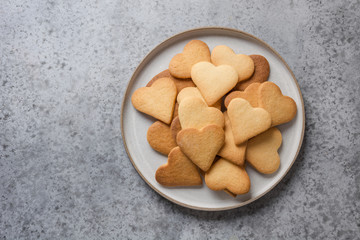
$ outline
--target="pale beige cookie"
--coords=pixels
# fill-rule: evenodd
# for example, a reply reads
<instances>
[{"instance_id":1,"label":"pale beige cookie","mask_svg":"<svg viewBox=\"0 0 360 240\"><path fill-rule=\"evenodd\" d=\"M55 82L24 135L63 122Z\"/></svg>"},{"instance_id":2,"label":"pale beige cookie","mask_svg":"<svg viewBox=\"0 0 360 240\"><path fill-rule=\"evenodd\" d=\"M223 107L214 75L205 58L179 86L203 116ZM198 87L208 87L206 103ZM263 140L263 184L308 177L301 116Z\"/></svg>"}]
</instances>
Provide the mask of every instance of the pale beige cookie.
<instances>
[{"instance_id":1,"label":"pale beige cookie","mask_svg":"<svg viewBox=\"0 0 360 240\"><path fill-rule=\"evenodd\" d=\"M152 87L143 87L136 90L133 94L131 98L132 103L135 108L139 111L147 114L151 116L168 124L172 123L171 122L177 93L176 87L173 81L169 78L162 78L153 83Z\"/></svg>"},{"instance_id":2,"label":"pale beige cookie","mask_svg":"<svg viewBox=\"0 0 360 240\"><path fill-rule=\"evenodd\" d=\"M225 124L225 142L223 146L220 150L217 155L218 155L232 162L237 165L244 165L246 148L247 144L247 141L237 146L234 142L234 138L232 130L230 121L228 117L227 112L224 112Z\"/></svg>"},{"instance_id":3,"label":"pale beige cookie","mask_svg":"<svg viewBox=\"0 0 360 240\"><path fill-rule=\"evenodd\" d=\"M155 177L156 181L162 185L167 186L191 186L202 185L202 180L197 168L181 151L179 147L175 147L170 153L168 157L168 160L166 164L160 166L155 173Z\"/></svg>"},{"instance_id":4,"label":"pale beige cookie","mask_svg":"<svg viewBox=\"0 0 360 240\"><path fill-rule=\"evenodd\" d=\"M181 130L177 135L177 143L180 148L185 155L195 164L203 171L207 171L210 167L214 160L218 152L223 145L225 138L225 134L223 128L217 125L210 125L205 127L200 130L193 128L189 128Z\"/></svg>"},{"instance_id":5,"label":"pale beige cookie","mask_svg":"<svg viewBox=\"0 0 360 240\"><path fill-rule=\"evenodd\" d=\"M278 152L277 152L282 142L282 136L280 131L277 128L273 127L268 130L253 138L248 141L248 146L246 154L246 161L250 163L255 169L261 173L268 174L274 173L279 168L280 164L280 158Z\"/></svg>"},{"instance_id":6,"label":"pale beige cookie","mask_svg":"<svg viewBox=\"0 0 360 240\"><path fill-rule=\"evenodd\" d=\"M147 83L146 87L150 87L155 81L161 78L167 77L172 79L174 82L176 86L178 94L183 88L190 87L195 87L195 85L192 80L191 78L184 79L180 79L172 76L169 71L170 70L164 70L155 76Z\"/></svg>"},{"instance_id":7,"label":"pale beige cookie","mask_svg":"<svg viewBox=\"0 0 360 240\"><path fill-rule=\"evenodd\" d=\"M152 124L149 128L147 132L147 138L148 142L153 149L165 155L168 155L173 148L177 146L175 139L172 136L170 128L168 125L160 121L156 121L156 122Z\"/></svg>"},{"instance_id":8,"label":"pale beige cookie","mask_svg":"<svg viewBox=\"0 0 360 240\"><path fill-rule=\"evenodd\" d=\"M237 74L236 70L232 67L228 65L221 65L216 67L212 63L208 62L199 62L192 67L191 72L191 76L194 82L201 93L206 102L209 106L213 105L234 87L237 83Z\"/></svg>"},{"instance_id":9,"label":"pale beige cookie","mask_svg":"<svg viewBox=\"0 0 360 240\"><path fill-rule=\"evenodd\" d=\"M219 45L221 46L216 46L213 50L211 54L211 61L214 65L218 66L219 65L228 65L232 66L237 72L238 74L238 81L240 82L246 80L250 78L254 72L254 62L250 56L243 54L235 54L233 50L230 48L224 45Z\"/></svg>"},{"instance_id":10,"label":"pale beige cookie","mask_svg":"<svg viewBox=\"0 0 360 240\"><path fill-rule=\"evenodd\" d=\"M297 111L297 107L295 101L291 98L287 96L282 95L280 88L276 84L272 82L264 82L259 88L258 95L259 93L259 106L263 108L269 112L271 116L272 124L274 126L288 122L292 120L295 116Z\"/></svg>"},{"instance_id":11,"label":"pale beige cookie","mask_svg":"<svg viewBox=\"0 0 360 240\"><path fill-rule=\"evenodd\" d=\"M235 144L240 144L253 137L265 131L270 128L271 124L271 117L269 113L265 110L261 108L253 108L247 100L240 98L235 98L229 103L227 112L231 123L234 139Z\"/></svg>"},{"instance_id":12,"label":"pale beige cookie","mask_svg":"<svg viewBox=\"0 0 360 240\"><path fill-rule=\"evenodd\" d=\"M228 107L229 104L232 99L237 98L242 98L246 100L250 103L252 107L258 107L258 89L261 84L259 83L253 83L246 88L245 91L234 91L227 95L226 99L225 97L224 103L225 107Z\"/></svg>"},{"instance_id":13,"label":"pale beige cookie","mask_svg":"<svg viewBox=\"0 0 360 240\"><path fill-rule=\"evenodd\" d=\"M208 187L213 190L218 191L223 190L227 190L231 193L235 195L242 194L249 192L251 183L250 184L250 179L244 167L238 166L222 158L213 164L209 171L206 172L205 177L205 182Z\"/></svg>"},{"instance_id":14,"label":"pale beige cookie","mask_svg":"<svg viewBox=\"0 0 360 240\"><path fill-rule=\"evenodd\" d=\"M265 57L260 55L250 55L250 56L254 62L255 69L253 75L247 80L238 83L235 88L237 90L243 91L251 84L256 82L261 83L267 81L270 73L270 67L269 63Z\"/></svg>"},{"instance_id":15,"label":"pale beige cookie","mask_svg":"<svg viewBox=\"0 0 360 240\"><path fill-rule=\"evenodd\" d=\"M209 48L206 43L199 40L192 40L185 45L183 52L176 55L171 59L169 66L169 70L171 74L175 77L180 78L191 78L191 69L193 65L199 62L204 61L210 62L210 52Z\"/></svg>"},{"instance_id":16,"label":"pale beige cookie","mask_svg":"<svg viewBox=\"0 0 360 240\"><path fill-rule=\"evenodd\" d=\"M181 101L179 105L178 114L180 122L182 129L191 128L195 128L200 129L208 125L213 124L217 125L224 128L224 117L221 111L213 107L208 107L206 103L201 99L197 97L190 97Z\"/></svg>"},{"instance_id":17,"label":"pale beige cookie","mask_svg":"<svg viewBox=\"0 0 360 240\"><path fill-rule=\"evenodd\" d=\"M170 127L171 133L172 136L176 143L176 138L178 133L181 131L181 127L178 115L177 117L174 118L172 122Z\"/></svg>"},{"instance_id":18,"label":"pale beige cookie","mask_svg":"<svg viewBox=\"0 0 360 240\"><path fill-rule=\"evenodd\" d=\"M200 92L197 87L188 87L183 89L178 93L177 98L177 103L180 103L184 99L190 97L198 97L205 101L202 96ZM221 110L221 99L220 99L213 105L209 107L214 107L220 110Z\"/></svg>"}]
</instances>

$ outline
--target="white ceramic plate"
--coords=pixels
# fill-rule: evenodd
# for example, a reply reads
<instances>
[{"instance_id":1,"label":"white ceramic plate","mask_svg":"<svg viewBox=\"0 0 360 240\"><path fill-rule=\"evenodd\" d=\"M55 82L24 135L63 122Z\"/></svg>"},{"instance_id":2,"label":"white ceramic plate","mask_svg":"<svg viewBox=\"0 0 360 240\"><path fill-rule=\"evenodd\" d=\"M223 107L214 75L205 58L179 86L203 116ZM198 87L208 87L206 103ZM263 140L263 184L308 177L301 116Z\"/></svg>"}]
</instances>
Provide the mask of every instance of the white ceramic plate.
<instances>
[{"instance_id":1,"label":"white ceramic plate","mask_svg":"<svg viewBox=\"0 0 360 240\"><path fill-rule=\"evenodd\" d=\"M229 209L243 206L259 198L272 189L286 174L294 162L302 144L305 123L304 106L300 89L294 75L279 54L264 42L257 38L244 32L232 29L220 28L200 28L181 33L170 38L160 44L146 56L135 71L128 85L123 102L121 120L122 135L125 148L133 165L147 184L164 197L171 201L183 206L195 209L213 211ZM259 54L265 56L269 62L271 71L269 81L275 82L280 88L283 94L292 97L297 105L297 116L289 123L279 126L283 139L283 143L279 150L281 162L280 168L276 173L269 175L264 175L257 172L250 166L245 167L251 179L251 189L249 193L232 198L223 191L211 191L205 184L201 187L186 187L172 188L164 187L157 183L154 176L158 167L167 162L167 157L156 152L149 146L146 136L148 128L155 120L135 110L131 103L131 96L135 90L146 85L155 75L168 68L168 64L174 55L181 52L186 43L192 39L199 39L207 43L211 51L216 45L227 45L237 53L249 54Z\"/></svg>"}]
</instances>

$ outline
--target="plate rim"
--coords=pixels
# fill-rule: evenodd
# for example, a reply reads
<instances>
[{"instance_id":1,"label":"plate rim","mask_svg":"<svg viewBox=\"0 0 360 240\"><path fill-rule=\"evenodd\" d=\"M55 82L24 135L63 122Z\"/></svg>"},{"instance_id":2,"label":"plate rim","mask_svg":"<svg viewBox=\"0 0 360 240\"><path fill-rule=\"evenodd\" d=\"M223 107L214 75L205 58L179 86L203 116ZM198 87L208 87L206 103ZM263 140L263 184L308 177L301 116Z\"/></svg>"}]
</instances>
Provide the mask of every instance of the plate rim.
<instances>
[{"instance_id":1,"label":"plate rim","mask_svg":"<svg viewBox=\"0 0 360 240\"><path fill-rule=\"evenodd\" d=\"M269 192L279 184L284 178L292 167L297 158L302 146L304 137L305 129L305 110L304 103L301 91L297 80L294 74L286 62L277 51L264 41L258 38L253 35L238 29L223 27L217 27L205 27L195 28L188 30L180 32L164 40L153 48L141 61L136 68L131 77L126 87L126 90L123 97L121 109L120 124L123 143L125 149L130 161L137 172L146 183L156 192L161 196L170 201L183 207L196 210L207 211L220 211L229 210L241 207L249 204L257 200L262 197ZM302 110L303 114L302 123L302 129L300 141L298 148L295 155L288 168L280 178L269 188L261 194L244 202L242 202L233 206L226 207L212 208L200 207L194 206L178 201L163 193L149 182L139 170L134 162L130 153L128 149L124 132L124 118L123 116L126 99L129 94L129 87L135 80L135 78L148 61L150 59L165 45L169 42L176 40L176 39L193 32L200 32L205 30L210 31L226 31L231 32L237 34L242 34L248 37L256 40L273 52L281 61L286 67L295 82L300 97Z\"/></svg>"}]
</instances>

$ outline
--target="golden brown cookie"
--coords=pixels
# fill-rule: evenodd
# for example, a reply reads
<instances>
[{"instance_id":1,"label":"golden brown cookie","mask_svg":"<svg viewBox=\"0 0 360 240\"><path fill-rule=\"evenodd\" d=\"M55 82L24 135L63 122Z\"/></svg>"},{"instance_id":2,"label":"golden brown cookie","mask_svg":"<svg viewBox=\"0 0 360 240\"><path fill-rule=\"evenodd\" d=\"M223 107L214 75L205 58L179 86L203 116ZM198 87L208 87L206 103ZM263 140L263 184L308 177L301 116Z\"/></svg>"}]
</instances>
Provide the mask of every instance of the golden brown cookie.
<instances>
[{"instance_id":1,"label":"golden brown cookie","mask_svg":"<svg viewBox=\"0 0 360 240\"><path fill-rule=\"evenodd\" d=\"M181 151L179 147L175 147L170 153L168 157L168 160L166 164L160 166L155 173L155 177L156 181L162 185L167 186L191 186L202 185L202 180L197 168Z\"/></svg>"},{"instance_id":2,"label":"golden brown cookie","mask_svg":"<svg viewBox=\"0 0 360 240\"><path fill-rule=\"evenodd\" d=\"M133 94L131 98L132 103L135 108L139 111L147 114L170 125L172 118L177 92L176 87L173 81L169 78L161 78L153 83L151 87L143 87L136 90Z\"/></svg>"},{"instance_id":3,"label":"golden brown cookie","mask_svg":"<svg viewBox=\"0 0 360 240\"><path fill-rule=\"evenodd\" d=\"M236 70L232 66L226 65L215 66L209 62L199 62L194 65L191 70L191 76L194 82L201 93L208 106L212 106L227 93L237 84L237 79L238 79Z\"/></svg>"},{"instance_id":4,"label":"golden brown cookie","mask_svg":"<svg viewBox=\"0 0 360 240\"><path fill-rule=\"evenodd\" d=\"M253 83L246 88L245 91L234 91L227 95L226 99L225 97L224 103L225 107L228 107L229 104L232 99L237 98L242 98L246 100L250 103L252 107L258 107L258 89L261 84L259 83Z\"/></svg>"},{"instance_id":5,"label":"golden brown cookie","mask_svg":"<svg viewBox=\"0 0 360 240\"><path fill-rule=\"evenodd\" d=\"M177 117L174 118L172 122L170 127L171 133L172 136L175 142L176 142L176 138L178 133L181 131L181 127L178 115Z\"/></svg>"},{"instance_id":6,"label":"golden brown cookie","mask_svg":"<svg viewBox=\"0 0 360 240\"><path fill-rule=\"evenodd\" d=\"M252 59L252 58L247 55L243 54L235 54L233 50L230 48L224 45L219 45L221 46L216 46L213 50L211 54L211 62L215 65L217 66L222 65L229 65L231 66L237 71L238 75L238 81L240 82L249 79L252 75L254 71L254 63Z\"/></svg>"},{"instance_id":7,"label":"golden brown cookie","mask_svg":"<svg viewBox=\"0 0 360 240\"><path fill-rule=\"evenodd\" d=\"M173 148L177 146L175 139L172 136L170 128L168 125L160 121L156 121L156 122L152 124L149 128L147 132L147 138L148 142L153 149L165 155L168 155Z\"/></svg>"},{"instance_id":8,"label":"golden brown cookie","mask_svg":"<svg viewBox=\"0 0 360 240\"><path fill-rule=\"evenodd\" d=\"M246 154L246 161L250 163L255 169L261 173L268 174L274 173L279 168L280 164L280 158L278 152L277 152L282 142L282 136L280 131L277 128L273 127L268 130L249 140L248 142L248 146Z\"/></svg>"},{"instance_id":9,"label":"golden brown cookie","mask_svg":"<svg viewBox=\"0 0 360 240\"><path fill-rule=\"evenodd\" d=\"M232 162L237 165L244 165L246 148L247 144L247 141L237 146L234 142L234 138L232 130L230 121L228 117L227 112L224 112L225 124L225 142L223 146L220 150L217 155L218 155Z\"/></svg>"},{"instance_id":10,"label":"golden brown cookie","mask_svg":"<svg viewBox=\"0 0 360 240\"><path fill-rule=\"evenodd\" d=\"M266 82L260 85L258 92L259 96L259 106L263 108L270 113L271 117L272 125L273 126L279 125L290 121L294 118L297 112L297 107L295 101L291 98L287 96L282 95L282 93L280 89L275 83L271 82Z\"/></svg>"},{"instance_id":11,"label":"golden brown cookie","mask_svg":"<svg viewBox=\"0 0 360 240\"><path fill-rule=\"evenodd\" d=\"M172 79L174 82L176 86L178 94L183 88L190 87L195 87L195 85L192 80L191 78L184 79L180 79L172 76L169 71L168 69L161 72L155 76L147 83L146 87L150 87L155 81L161 78L167 77Z\"/></svg>"},{"instance_id":12,"label":"golden brown cookie","mask_svg":"<svg viewBox=\"0 0 360 240\"><path fill-rule=\"evenodd\" d=\"M209 171L206 172L205 177L205 182L208 187L213 190L217 191L224 190L228 190L230 193L238 195L239 194L244 194L249 192L251 183L250 184L250 179L244 167L238 166L222 158L213 164Z\"/></svg>"},{"instance_id":13,"label":"golden brown cookie","mask_svg":"<svg viewBox=\"0 0 360 240\"><path fill-rule=\"evenodd\" d=\"M253 137L265 131L270 128L271 124L271 117L269 113L265 110L261 108L253 108L247 100L240 98L235 98L229 103L227 112L231 123L234 139L235 144L240 144Z\"/></svg>"},{"instance_id":14,"label":"golden brown cookie","mask_svg":"<svg viewBox=\"0 0 360 240\"><path fill-rule=\"evenodd\" d=\"M207 44L199 40L192 40L185 45L183 52L176 55L171 59L169 66L169 70L171 74L175 77L180 78L191 78L191 69L193 65L199 62L203 61L210 62L210 52L209 48Z\"/></svg>"},{"instance_id":15,"label":"golden brown cookie","mask_svg":"<svg viewBox=\"0 0 360 240\"><path fill-rule=\"evenodd\" d=\"M269 63L265 57L260 55L250 55L254 63L254 72L252 76L247 80L238 83L235 88L237 90L244 91L250 84L258 82L258 83L262 83L268 80L268 79L270 72L270 67Z\"/></svg>"},{"instance_id":16,"label":"golden brown cookie","mask_svg":"<svg viewBox=\"0 0 360 240\"><path fill-rule=\"evenodd\" d=\"M205 101L203 97L197 87L188 87L183 89L178 93L177 98L177 102L180 104L181 101L186 98L191 97L198 97ZM221 110L221 100L223 99L220 99L213 105L209 107L214 107L220 110Z\"/></svg>"},{"instance_id":17,"label":"golden brown cookie","mask_svg":"<svg viewBox=\"0 0 360 240\"><path fill-rule=\"evenodd\" d=\"M213 107L208 107L206 103L201 99L197 97L190 97L181 101L179 105L178 114L180 122L182 129L191 128L195 128L200 129L208 125L213 124L217 125L224 128L224 118L223 113L219 110Z\"/></svg>"},{"instance_id":18,"label":"golden brown cookie","mask_svg":"<svg viewBox=\"0 0 360 240\"><path fill-rule=\"evenodd\" d=\"M224 143L225 138L225 134L223 128L217 125L210 125L205 127L200 130L193 128L189 128L181 130L177 135L177 143L180 148L185 155L195 164L203 171L207 171L210 167L214 160L216 155Z\"/></svg>"}]
</instances>

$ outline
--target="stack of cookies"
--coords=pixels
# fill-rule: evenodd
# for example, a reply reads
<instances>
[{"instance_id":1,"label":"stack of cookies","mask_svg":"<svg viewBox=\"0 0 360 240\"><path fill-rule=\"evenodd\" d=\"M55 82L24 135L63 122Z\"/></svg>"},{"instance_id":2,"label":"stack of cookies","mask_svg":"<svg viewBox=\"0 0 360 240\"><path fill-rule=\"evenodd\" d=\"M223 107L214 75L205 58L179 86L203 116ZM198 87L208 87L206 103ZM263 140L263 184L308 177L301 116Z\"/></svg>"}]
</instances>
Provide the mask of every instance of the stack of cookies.
<instances>
[{"instance_id":1,"label":"stack of cookies","mask_svg":"<svg viewBox=\"0 0 360 240\"><path fill-rule=\"evenodd\" d=\"M193 40L185 45L183 52L176 55L170 60L169 69L158 74L144 87L136 90L131 97L133 106L139 111L154 117L158 120L149 127L147 134L147 140L153 149L169 157L166 164L160 166L155 174L156 181L165 186L191 186L202 185L204 177L207 186L211 189L216 191L223 190L233 196L247 193L250 189L250 179L245 169L245 164L248 163L262 174L270 174L276 172L281 164L278 150L282 142L282 136L280 132L275 126L291 121L295 117L297 109L294 99L282 95L280 88L272 82L268 82L270 67L266 58L260 55L253 55L237 54L230 48L224 45L216 46L211 53L207 44L199 40Z\"/></svg>"}]
</instances>

